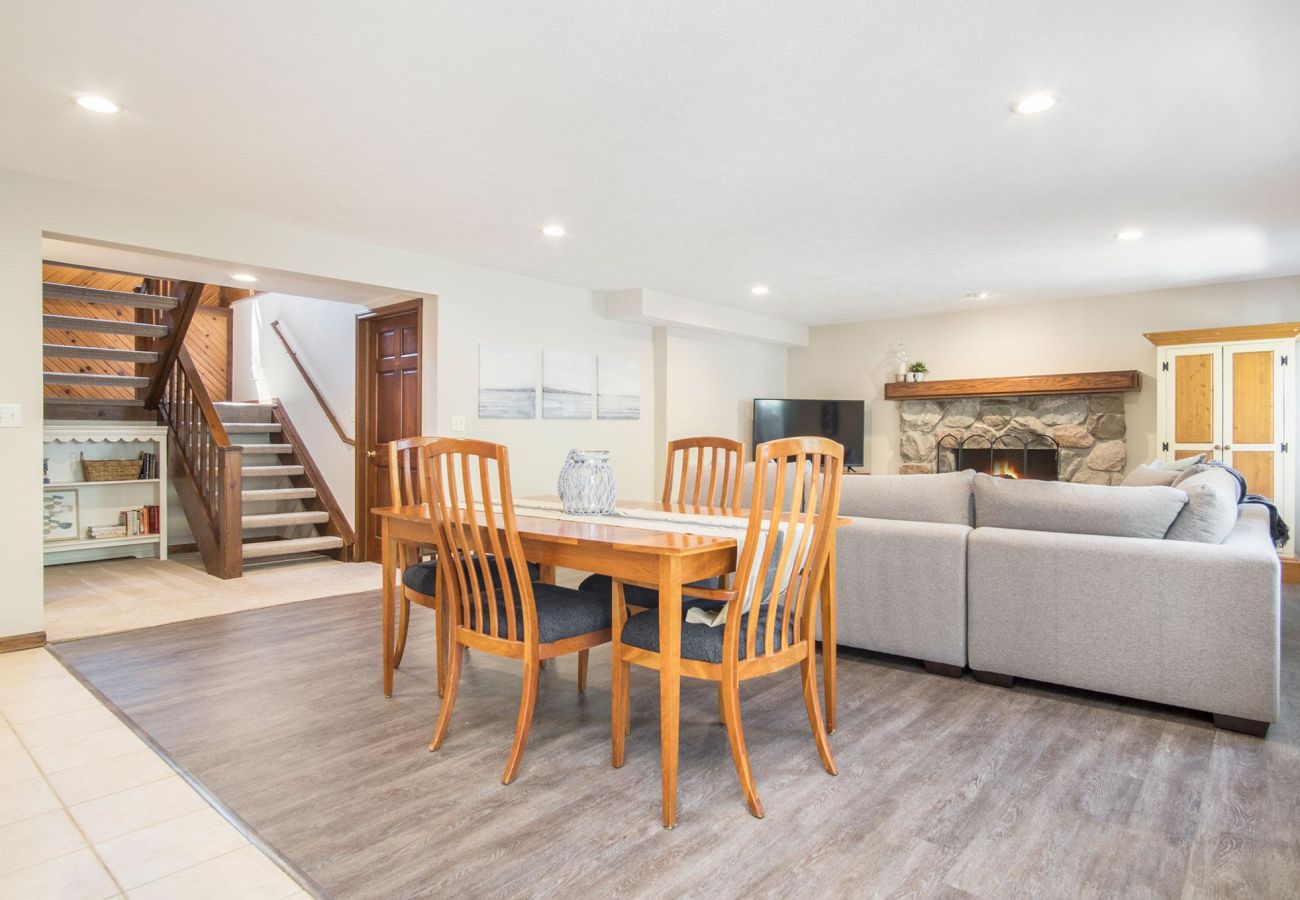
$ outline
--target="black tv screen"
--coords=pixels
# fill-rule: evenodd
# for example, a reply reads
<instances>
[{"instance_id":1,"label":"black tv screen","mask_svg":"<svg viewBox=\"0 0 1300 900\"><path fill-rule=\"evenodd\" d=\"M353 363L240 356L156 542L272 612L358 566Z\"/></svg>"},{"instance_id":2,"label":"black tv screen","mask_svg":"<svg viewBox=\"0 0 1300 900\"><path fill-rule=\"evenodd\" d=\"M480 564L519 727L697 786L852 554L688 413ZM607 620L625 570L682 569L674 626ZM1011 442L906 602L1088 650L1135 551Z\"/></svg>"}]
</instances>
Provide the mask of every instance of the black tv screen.
<instances>
[{"instance_id":1,"label":"black tv screen","mask_svg":"<svg viewBox=\"0 0 1300 900\"><path fill-rule=\"evenodd\" d=\"M865 401L783 399L755 399L754 404L753 427L753 446L772 440L795 436L817 436L828 437L844 446L845 453L845 465L856 467L864 465L865 423Z\"/></svg>"}]
</instances>

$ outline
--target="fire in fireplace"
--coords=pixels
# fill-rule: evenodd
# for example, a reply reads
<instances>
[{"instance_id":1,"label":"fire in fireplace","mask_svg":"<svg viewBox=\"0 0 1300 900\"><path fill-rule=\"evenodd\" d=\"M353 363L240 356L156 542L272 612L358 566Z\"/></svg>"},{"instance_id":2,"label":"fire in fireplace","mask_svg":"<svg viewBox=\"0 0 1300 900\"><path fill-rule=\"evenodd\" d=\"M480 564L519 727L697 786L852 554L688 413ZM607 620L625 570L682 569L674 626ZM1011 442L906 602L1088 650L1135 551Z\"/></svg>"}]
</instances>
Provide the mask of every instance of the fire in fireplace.
<instances>
[{"instance_id":1,"label":"fire in fireplace","mask_svg":"<svg viewBox=\"0 0 1300 900\"><path fill-rule=\"evenodd\" d=\"M968 469L1000 477L1053 481L1058 480L1058 465L1059 445L1052 437L1045 435L1034 436L1027 441L1013 435L1002 435L990 440L980 435L970 435L960 440L954 435L945 435L938 443L935 471L958 471ZM945 462L951 467L945 470Z\"/></svg>"}]
</instances>

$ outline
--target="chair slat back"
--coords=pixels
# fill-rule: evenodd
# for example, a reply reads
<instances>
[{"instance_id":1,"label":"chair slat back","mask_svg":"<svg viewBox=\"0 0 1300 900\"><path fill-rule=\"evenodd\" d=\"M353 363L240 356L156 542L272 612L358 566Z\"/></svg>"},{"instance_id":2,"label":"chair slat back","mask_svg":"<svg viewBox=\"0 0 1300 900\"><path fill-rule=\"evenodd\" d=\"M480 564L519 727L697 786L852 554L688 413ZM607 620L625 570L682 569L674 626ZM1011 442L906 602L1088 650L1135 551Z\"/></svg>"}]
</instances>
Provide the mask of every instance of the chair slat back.
<instances>
[{"instance_id":1,"label":"chair slat back","mask_svg":"<svg viewBox=\"0 0 1300 900\"><path fill-rule=\"evenodd\" d=\"M715 507L733 510L740 509L741 481L744 447L741 442L725 438L705 436L680 439L669 442L662 502Z\"/></svg>"},{"instance_id":2,"label":"chair slat back","mask_svg":"<svg viewBox=\"0 0 1300 900\"><path fill-rule=\"evenodd\" d=\"M743 592L740 602L750 608L742 633L741 616L727 619L723 653L737 654L743 641L746 660L757 658L758 634L762 628L764 656L789 647L792 628L795 642L814 640L815 599L831 547L831 536L838 514L844 450L840 444L821 437L794 437L763 443L756 448L755 482L746 540L737 568L735 585Z\"/></svg>"},{"instance_id":3,"label":"chair slat back","mask_svg":"<svg viewBox=\"0 0 1300 900\"><path fill-rule=\"evenodd\" d=\"M487 442L440 437L422 448L426 483L425 496L430 506L441 570L454 625L505 641L538 642L536 605L514 513L506 446Z\"/></svg>"},{"instance_id":4,"label":"chair slat back","mask_svg":"<svg viewBox=\"0 0 1300 900\"><path fill-rule=\"evenodd\" d=\"M416 506L423 502L425 476L422 449L438 438L417 436L389 441L389 475L391 504L397 506Z\"/></svg>"}]
</instances>

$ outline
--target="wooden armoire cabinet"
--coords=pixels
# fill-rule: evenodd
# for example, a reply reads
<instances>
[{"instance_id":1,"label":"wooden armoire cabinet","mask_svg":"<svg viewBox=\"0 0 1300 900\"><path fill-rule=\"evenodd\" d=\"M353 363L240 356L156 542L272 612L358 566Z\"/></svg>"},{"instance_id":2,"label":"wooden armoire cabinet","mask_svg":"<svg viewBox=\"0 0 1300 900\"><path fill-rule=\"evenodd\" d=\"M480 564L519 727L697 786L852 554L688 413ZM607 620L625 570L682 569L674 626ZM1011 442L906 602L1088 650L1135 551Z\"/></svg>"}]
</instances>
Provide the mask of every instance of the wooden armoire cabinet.
<instances>
[{"instance_id":1,"label":"wooden armoire cabinet","mask_svg":"<svg viewBox=\"0 0 1300 900\"><path fill-rule=\"evenodd\" d=\"M1297 392L1297 356L1300 322L1267 325L1146 334L1157 347L1157 444L1162 459L1173 460L1204 453L1235 468L1246 478L1248 492L1272 498L1287 521L1295 527L1296 484L1300 481L1300 449L1296 444L1300 396ZM1283 554L1294 555L1294 539Z\"/></svg>"}]
</instances>

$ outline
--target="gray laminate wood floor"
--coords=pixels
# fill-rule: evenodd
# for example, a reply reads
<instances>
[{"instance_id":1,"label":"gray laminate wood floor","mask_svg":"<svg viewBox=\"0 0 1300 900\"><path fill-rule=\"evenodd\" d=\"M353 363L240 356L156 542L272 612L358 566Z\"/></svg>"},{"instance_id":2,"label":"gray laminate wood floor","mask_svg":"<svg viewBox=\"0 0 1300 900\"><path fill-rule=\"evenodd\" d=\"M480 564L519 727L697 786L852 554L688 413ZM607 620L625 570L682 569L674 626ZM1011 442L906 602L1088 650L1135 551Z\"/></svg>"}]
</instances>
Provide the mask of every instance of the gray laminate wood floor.
<instances>
[{"instance_id":1,"label":"gray laminate wood floor","mask_svg":"<svg viewBox=\"0 0 1300 900\"><path fill-rule=\"evenodd\" d=\"M411 643L391 701L380 696L376 598L371 594L324 599L57 645L55 651L327 895L339 898L587 896L1022 896L1295 897L1300 887L1300 593L1290 588L1285 611L1284 721L1263 741L1215 730L1203 715L1042 686L1005 689L929 675L908 662L846 652L842 660L840 728L832 740L841 775L831 778L819 767L794 672L753 683L744 692L745 727L767 819L746 814L709 684L688 682L683 692L680 825L670 833L659 826L657 699L653 672L634 671L634 726L623 770L608 766L608 654L593 654L591 688L578 696L574 658L562 660L545 673L529 751L516 784L498 782L510 744L520 681L514 667L479 653L469 660L451 737L436 755L424 749L434 722L431 618L417 607Z\"/></svg>"}]
</instances>

